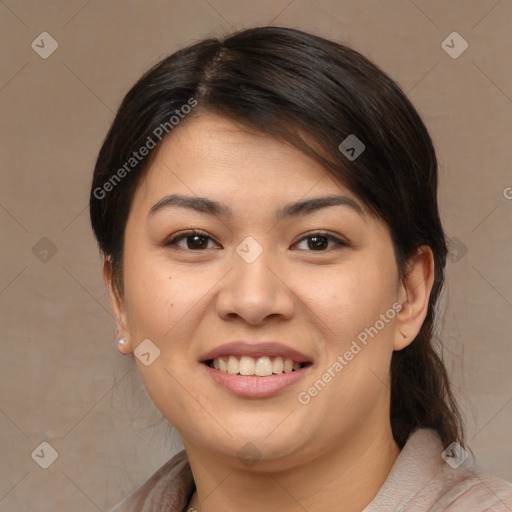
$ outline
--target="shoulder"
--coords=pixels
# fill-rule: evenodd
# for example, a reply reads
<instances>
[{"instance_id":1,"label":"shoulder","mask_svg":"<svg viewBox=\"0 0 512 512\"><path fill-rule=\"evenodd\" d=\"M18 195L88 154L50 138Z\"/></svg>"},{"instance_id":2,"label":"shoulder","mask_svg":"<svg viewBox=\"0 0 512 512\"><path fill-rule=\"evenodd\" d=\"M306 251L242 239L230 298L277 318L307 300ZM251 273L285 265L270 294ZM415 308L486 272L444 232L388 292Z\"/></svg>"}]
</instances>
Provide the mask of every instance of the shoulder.
<instances>
[{"instance_id":1,"label":"shoulder","mask_svg":"<svg viewBox=\"0 0 512 512\"><path fill-rule=\"evenodd\" d=\"M386 510L399 510L404 512L437 511L508 512L512 511L512 484L484 473L471 464L469 455L458 446L459 453L455 453L451 450L445 450L437 433L430 429L418 429L411 435L394 465L383 486L364 512L378 512Z\"/></svg>"},{"instance_id":2,"label":"shoulder","mask_svg":"<svg viewBox=\"0 0 512 512\"><path fill-rule=\"evenodd\" d=\"M163 465L139 488L109 511L112 512L142 512L156 510L165 510L171 512L182 512L188 504L191 495L195 487L192 474L186 453L183 449Z\"/></svg>"},{"instance_id":3,"label":"shoulder","mask_svg":"<svg viewBox=\"0 0 512 512\"><path fill-rule=\"evenodd\" d=\"M477 512L508 512L512 511L512 484L506 481L487 474L475 468L469 467L452 468L446 464L436 479L437 483L436 487L440 491L436 504L442 510L454 511L459 510L469 510Z\"/></svg>"}]
</instances>

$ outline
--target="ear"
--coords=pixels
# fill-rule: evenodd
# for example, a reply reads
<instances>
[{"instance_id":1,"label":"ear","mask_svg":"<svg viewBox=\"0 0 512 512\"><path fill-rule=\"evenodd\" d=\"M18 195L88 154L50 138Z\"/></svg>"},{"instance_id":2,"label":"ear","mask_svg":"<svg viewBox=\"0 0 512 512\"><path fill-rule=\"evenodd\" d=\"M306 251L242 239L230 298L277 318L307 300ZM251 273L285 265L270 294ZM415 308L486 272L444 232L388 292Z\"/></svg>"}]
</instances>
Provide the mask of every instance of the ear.
<instances>
[{"instance_id":1,"label":"ear","mask_svg":"<svg viewBox=\"0 0 512 512\"><path fill-rule=\"evenodd\" d=\"M418 334L427 314L430 295L434 280L434 260L431 248L427 246L421 246L412 257L408 260L407 265L406 275L400 286L399 299L402 304L402 308L397 316L397 329L393 346L394 350L401 350L410 344Z\"/></svg>"},{"instance_id":2,"label":"ear","mask_svg":"<svg viewBox=\"0 0 512 512\"><path fill-rule=\"evenodd\" d=\"M124 338L127 344L118 346L119 351L124 354L129 354L133 352L132 344L127 322L126 312L123 298L114 281L112 267L110 257L105 257L103 264L103 278L108 294L111 308L117 328L119 338Z\"/></svg>"}]
</instances>

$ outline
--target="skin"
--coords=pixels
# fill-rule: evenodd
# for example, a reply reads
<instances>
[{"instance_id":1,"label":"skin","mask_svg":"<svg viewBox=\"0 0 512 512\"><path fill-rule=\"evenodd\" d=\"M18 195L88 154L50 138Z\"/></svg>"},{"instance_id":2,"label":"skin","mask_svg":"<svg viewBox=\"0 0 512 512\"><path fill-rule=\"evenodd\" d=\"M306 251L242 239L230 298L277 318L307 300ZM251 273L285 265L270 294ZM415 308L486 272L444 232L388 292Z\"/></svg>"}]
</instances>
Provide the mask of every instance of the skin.
<instances>
[{"instance_id":1,"label":"skin","mask_svg":"<svg viewBox=\"0 0 512 512\"><path fill-rule=\"evenodd\" d=\"M181 434L198 488L189 506L204 512L259 511L267 507L286 512L305 510L312 512L329 510L360 511L372 500L384 482L399 453L389 422L389 371L392 352L411 344L425 318L433 280L434 266L431 249L422 246L409 262L406 279L399 280L389 229L381 220L343 205L328 206L277 222L275 212L289 202L330 195L343 195L362 205L362 201L298 149L216 115L203 115L183 123L162 143L146 176L137 189L126 226L124 262L124 294L114 287L109 261L104 262L104 276L119 332L128 343L119 349L127 355L148 338L160 349L160 356L147 367L134 358L147 392L162 414ZM241 398L214 383L200 362L201 355L215 347L241 338L279 341L308 355L314 364L300 382L273 397L254 399ZM397 302L403 307L306 406L298 402L298 393L307 390L350 346L353 340ZM183 207L168 207L148 215L150 208L168 194L199 196L222 202L232 210L232 217L197 212ZM253 263L247 263L234 250L248 236L255 238L263 252ZM164 246L174 233L194 228L212 237L196 244L189 238ZM345 246L331 242L319 250L307 236L321 229L349 244ZM250 441L262 458L249 468L236 455Z\"/></svg>"}]
</instances>

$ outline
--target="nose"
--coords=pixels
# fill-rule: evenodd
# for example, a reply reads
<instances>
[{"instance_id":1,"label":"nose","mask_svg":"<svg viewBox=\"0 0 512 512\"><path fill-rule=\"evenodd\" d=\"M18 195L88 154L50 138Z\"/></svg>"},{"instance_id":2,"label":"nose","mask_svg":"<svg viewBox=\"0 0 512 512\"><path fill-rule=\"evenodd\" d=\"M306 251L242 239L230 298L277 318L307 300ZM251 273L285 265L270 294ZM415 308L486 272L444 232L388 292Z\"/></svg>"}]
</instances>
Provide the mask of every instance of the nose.
<instances>
[{"instance_id":1,"label":"nose","mask_svg":"<svg viewBox=\"0 0 512 512\"><path fill-rule=\"evenodd\" d=\"M218 317L225 320L241 319L253 326L265 324L274 319L280 318L284 320L290 319L293 315L295 306L293 299L293 292L288 286L272 258L267 257L268 251L264 250L262 254L254 261L248 262L235 253L233 262L234 266L222 282L222 288L218 291L215 305Z\"/></svg>"}]
</instances>

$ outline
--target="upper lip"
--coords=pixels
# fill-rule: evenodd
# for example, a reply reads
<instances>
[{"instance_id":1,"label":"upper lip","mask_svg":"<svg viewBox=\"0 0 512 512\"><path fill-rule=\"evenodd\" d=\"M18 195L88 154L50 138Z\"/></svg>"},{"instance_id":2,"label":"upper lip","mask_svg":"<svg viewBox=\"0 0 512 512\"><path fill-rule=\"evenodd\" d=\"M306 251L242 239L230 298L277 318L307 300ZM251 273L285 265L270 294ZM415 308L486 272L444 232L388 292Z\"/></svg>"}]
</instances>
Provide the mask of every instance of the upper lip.
<instances>
[{"instance_id":1,"label":"upper lip","mask_svg":"<svg viewBox=\"0 0 512 512\"><path fill-rule=\"evenodd\" d=\"M255 358L266 356L279 356L301 363L312 362L311 358L295 349L279 343L268 341L261 342L239 341L235 341L215 347L201 356L200 361L203 362L212 360L218 357L231 355L238 356L251 356Z\"/></svg>"}]
</instances>

